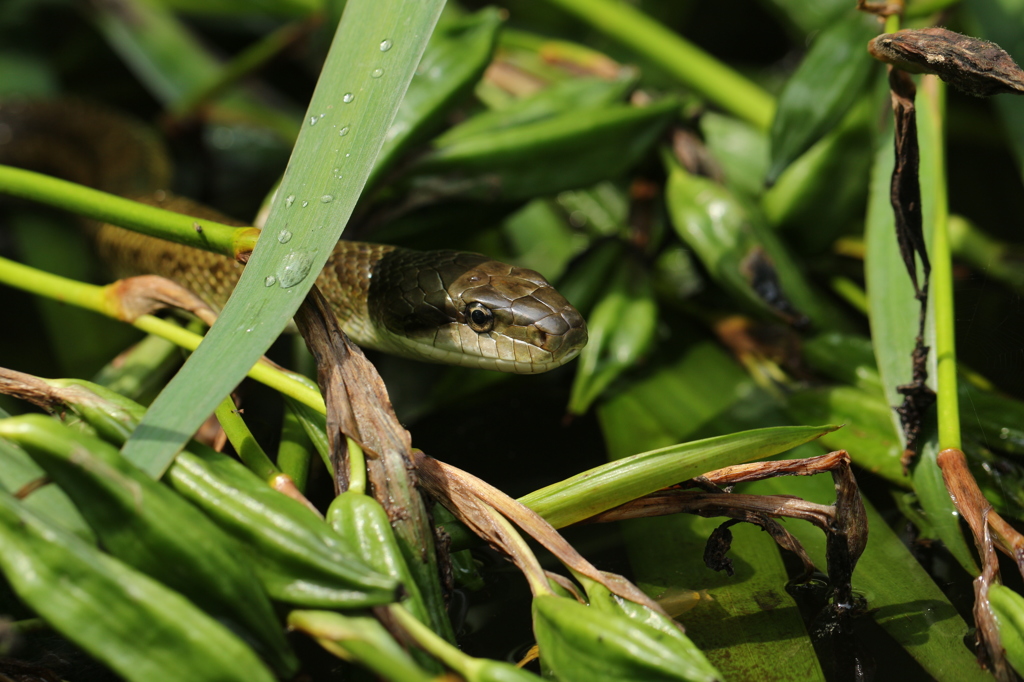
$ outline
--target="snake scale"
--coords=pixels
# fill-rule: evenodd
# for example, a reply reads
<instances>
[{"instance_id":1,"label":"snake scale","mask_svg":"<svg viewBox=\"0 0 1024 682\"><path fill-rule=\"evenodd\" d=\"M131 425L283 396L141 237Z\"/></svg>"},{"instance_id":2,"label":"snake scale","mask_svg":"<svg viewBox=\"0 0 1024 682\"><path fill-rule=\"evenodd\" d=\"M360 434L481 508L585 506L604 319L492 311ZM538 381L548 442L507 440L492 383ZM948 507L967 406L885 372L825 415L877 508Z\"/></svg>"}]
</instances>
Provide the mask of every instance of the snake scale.
<instances>
[{"instance_id":1,"label":"snake scale","mask_svg":"<svg viewBox=\"0 0 1024 682\"><path fill-rule=\"evenodd\" d=\"M499 262L478 254L445 250L422 252L391 246L341 240L316 281L348 335L359 345L418 360L520 373L540 373L573 359L588 341L584 318L539 273ZM169 184L170 164L160 142L147 127L114 111L76 101L58 100L50 102L0 102L0 163L28 168L183 213L234 225L245 224L162 190ZM100 256L118 278L148 273L160 275L187 287L215 309L223 307L243 268L228 257L153 238L107 224L90 227Z\"/></svg>"}]
</instances>

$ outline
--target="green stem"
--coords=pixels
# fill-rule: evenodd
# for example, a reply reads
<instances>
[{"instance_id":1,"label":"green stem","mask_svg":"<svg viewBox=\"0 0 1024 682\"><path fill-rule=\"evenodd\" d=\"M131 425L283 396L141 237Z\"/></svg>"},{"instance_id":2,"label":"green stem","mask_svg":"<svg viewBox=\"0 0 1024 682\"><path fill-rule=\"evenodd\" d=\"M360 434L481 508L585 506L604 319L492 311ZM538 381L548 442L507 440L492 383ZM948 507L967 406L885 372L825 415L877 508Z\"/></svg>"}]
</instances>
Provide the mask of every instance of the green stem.
<instances>
[{"instance_id":1,"label":"green stem","mask_svg":"<svg viewBox=\"0 0 1024 682\"><path fill-rule=\"evenodd\" d=\"M0 283L25 291L90 310L120 320L118 313L120 307L109 293L109 288L84 283L44 272L0 257ZM249 370L248 376L324 414L326 409L322 396L318 392L272 367L259 362ZM194 351L199 345L203 338L176 325L151 315L142 315L130 323L143 331L166 339L188 350Z\"/></svg>"},{"instance_id":2,"label":"green stem","mask_svg":"<svg viewBox=\"0 0 1024 682\"><path fill-rule=\"evenodd\" d=\"M0 192L54 206L102 222L108 222L151 236L236 258L239 254L252 252L260 230L250 227L235 227L162 209L32 171L0 165Z\"/></svg>"},{"instance_id":3,"label":"green stem","mask_svg":"<svg viewBox=\"0 0 1024 682\"><path fill-rule=\"evenodd\" d=\"M680 80L684 84L734 116L746 120L763 131L768 131L774 116L775 99L757 85L634 7L619 0L548 0L630 48Z\"/></svg>"},{"instance_id":4,"label":"green stem","mask_svg":"<svg viewBox=\"0 0 1024 682\"><path fill-rule=\"evenodd\" d=\"M936 174L935 186L936 194L931 223L926 227L933 232L931 248L932 273L930 285L934 302L935 344L937 371L939 449L960 448L961 442L957 382L955 335L955 313L953 291L952 260L948 226L948 204L942 119L945 106L945 85L934 77L926 79L921 89L923 105L933 109L933 118L938 124L929 128L929 137L921 142L933 150L933 165L921 171Z\"/></svg>"},{"instance_id":5,"label":"green stem","mask_svg":"<svg viewBox=\"0 0 1024 682\"><path fill-rule=\"evenodd\" d=\"M422 648L453 670L461 671L466 664L471 658L431 630L404 607L399 604L393 604L386 607L389 613L416 641Z\"/></svg>"},{"instance_id":6,"label":"green stem","mask_svg":"<svg viewBox=\"0 0 1024 682\"><path fill-rule=\"evenodd\" d=\"M248 468L265 481L269 481L280 472L256 441L230 396L227 396L217 408L215 414L229 441L242 461Z\"/></svg>"},{"instance_id":7,"label":"green stem","mask_svg":"<svg viewBox=\"0 0 1024 682\"><path fill-rule=\"evenodd\" d=\"M296 411L286 402L282 424L280 442L277 453L277 464L281 471L292 479L297 489L301 492L305 492L308 480L311 457L311 442L306 434L300 418Z\"/></svg>"},{"instance_id":8,"label":"green stem","mask_svg":"<svg viewBox=\"0 0 1024 682\"><path fill-rule=\"evenodd\" d=\"M367 475L365 461L365 455L362 449L358 443L352 439L346 436L349 464L349 483L348 492L362 494L366 494L367 484Z\"/></svg>"}]
</instances>

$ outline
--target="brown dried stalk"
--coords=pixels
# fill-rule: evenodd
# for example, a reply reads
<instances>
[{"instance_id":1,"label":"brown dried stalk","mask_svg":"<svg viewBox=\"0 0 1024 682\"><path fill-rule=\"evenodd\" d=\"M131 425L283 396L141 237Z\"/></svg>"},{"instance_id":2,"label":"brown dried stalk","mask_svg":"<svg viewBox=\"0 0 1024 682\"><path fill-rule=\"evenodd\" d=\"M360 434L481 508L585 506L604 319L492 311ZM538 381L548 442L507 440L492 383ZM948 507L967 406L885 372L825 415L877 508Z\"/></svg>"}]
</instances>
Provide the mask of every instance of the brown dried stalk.
<instances>
[{"instance_id":1,"label":"brown dried stalk","mask_svg":"<svg viewBox=\"0 0 1024 682\"><path fill-rule=\"evenodd\" d=\"M496 526L493 516L494 511L508 519L537 541L573 571L603 585L614 594L664 614L660 606L625 578L600 571L583 557L540 515L482 480L462 470L429 457L418 451L414 451L422 486L461 521L519 566L523 559L501 529Z\"/></svg>"},{"instance_id":2,"label":"brown dried stalk","mask_svg":"<svg viewBox=\"0 0 1024 682\"><path fill-rule=\"evenodd\" d=\"M738 521L753 523L768 531L780 546L796 553L809 573L814 567L800 543L771 519L778 518L797 518L811 522L826 533L828 570L835 592L835 604L841 609L848 609L853 603L851 580L853 570L866 545L868 532L866 515L847 452L838 451L814 458L745 464L713 471L692 481L689 485L702 488L700 492L678 488L659 491L591 517L586 523L600 522L684 512L707 516L726 516ZM836 485L837 499L833 506L820 505L789 496L766 496L726 493L717 487L787 475L813 475L827 472L832 475ZM728 537L722 532L712 538L714 546L708 551L718 570L729 569L722 549L728 550Z\"/></svg>"},{"instance_id":3,"label":"brown dried stalk","mask_svg":"<svg viewBox=\"0 0 1024 682\"><path fill-rule=\"evenodd\" d=\"M944 482L958 510L970 527L983 565L982 573L974 579L975 600L974 611L979 658L983 653L999 682L1009 682L1016 679L1006 659L999 635L998 627L988 599L989 587L1000 582L999 565L995 552L998 548L1013 559L1022 575L1024 575L1024 537L997 514L982 493L968 467L965 455L958 449L950 448L938 453L937 462L942 471Z\"/></svg>"}]
</instances>

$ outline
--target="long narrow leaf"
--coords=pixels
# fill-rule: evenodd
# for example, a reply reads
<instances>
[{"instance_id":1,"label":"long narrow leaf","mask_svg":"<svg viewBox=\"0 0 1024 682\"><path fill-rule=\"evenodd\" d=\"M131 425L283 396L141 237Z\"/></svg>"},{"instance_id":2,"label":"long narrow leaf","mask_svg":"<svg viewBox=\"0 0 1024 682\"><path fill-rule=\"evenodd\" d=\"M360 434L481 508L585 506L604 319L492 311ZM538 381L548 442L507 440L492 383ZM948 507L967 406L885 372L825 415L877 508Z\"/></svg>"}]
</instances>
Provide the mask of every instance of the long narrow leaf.
<instances>
[{"instance_id":1,"label":"long narrow leaf","mask_svg":"<svg viewBox=\"0 0 1024 682\"><path fill-rule=\"evenodd\" d=\"M268 239L261 239L220 319L178 375L158 397L123 452L152 475L164 471L183 444L284 328L314 281L330 253L354 207L443 5L441 0L405 4L398 1L351 0L342 19L289 164L267 222Z\"/></svg>"}]
</instances>

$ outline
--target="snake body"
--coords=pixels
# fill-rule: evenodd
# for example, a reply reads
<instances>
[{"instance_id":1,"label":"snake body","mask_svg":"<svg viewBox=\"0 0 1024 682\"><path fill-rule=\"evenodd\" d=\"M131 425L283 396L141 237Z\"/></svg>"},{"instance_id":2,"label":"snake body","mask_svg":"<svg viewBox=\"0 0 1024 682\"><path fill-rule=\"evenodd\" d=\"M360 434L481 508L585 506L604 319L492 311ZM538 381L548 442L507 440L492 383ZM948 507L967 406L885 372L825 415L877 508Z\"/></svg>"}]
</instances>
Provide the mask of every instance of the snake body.
<instances>
[{"instance_id":1,"label":"snake body","mask_svg":"<svg viewBox=\"0 0 1024 682\"><path fill-rule=\"evenodd\" d=\"M398 247L342 240L337 244L316 282L348 335L359 345L414 359L518 373L539 373L573 360L588 339L584 318L539 273L498 262L479 254L453 251L415 251ZM124 196L143 197L147 203L227 224L243 225L196 203L159 191L166 186L171 171L161 146L149 131L136 122L105 109L62 100L48 103L0 103L0 163L31 168ZM92 229L99 255L117 277L155 273L185 286L217 310L223 306L241 274L242 266L228 257L157 239L107 224Z\"/></svg>"}]
</instances>

